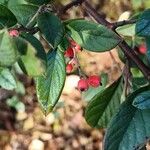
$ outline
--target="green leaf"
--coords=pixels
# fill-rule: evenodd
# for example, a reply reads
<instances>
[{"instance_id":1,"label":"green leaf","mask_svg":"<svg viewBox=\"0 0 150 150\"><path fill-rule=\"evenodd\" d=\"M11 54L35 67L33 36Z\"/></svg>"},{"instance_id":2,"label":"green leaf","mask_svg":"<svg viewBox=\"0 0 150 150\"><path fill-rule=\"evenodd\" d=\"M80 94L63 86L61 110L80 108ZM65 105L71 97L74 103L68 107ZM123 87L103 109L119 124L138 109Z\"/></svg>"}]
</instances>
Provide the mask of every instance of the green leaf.
<instances>
[{"instance_id":1,"label":"green leaf","mask_svg":"<svg viewBox=\"0 0 150 150\"><path fill-rule=\"evenodd\" d=\"M21 5L17 4L19 5L14 5L10 7L10 9L16 17L18 21L18 23L24 26L26 26L31 19L36 13L38 9L38 7L33 5L19 4Z\"/></svg>"},{"instance_id":2,"label":"green leaf","mask_svg":"<svg viewBox=\"0 0 150 150\"><path fill-rule=\"evenodd\" d=\"M14 77L11 72L7 69L2 69L0 72L0 86L5 89L10 90L11 90L15 89L17 85L16 86L16 81Z\"/></svg>"},{"instance_id":3,"label":"green leaf","mask_svg":"<svg viewBox=\"0 0 150 150\"><path fill-rule=\"evenodd\" d=\"M1 31L0 34L0 66L9 66L13 65L16 61L18 56L17 51L16 45L15 44L13 40L14 39L10 37L8 31L4 30L5 31Z\"/></svg>"},{"instance_id":4,"label":"green leaf","mask_svg":"<svg viewBox=\"0 0 150 150\"><path fill-rule=\"evenodd\" d=\"M106 127L108 123L111 119L114 114L118 109L120 105L121 101L121 97L123 90L123 83L121 78L119 78L117 82L115 82L110 86L104 90L99 92L98 94L93 97L93 98L89 103L86 109L85 114L85 118L89 125L93 127L100 128Z\"/></svg>"},{"instance_id":5,"label":"green leaf","mask_svg":"<svg viewBox=\"0 0 150 150\"><path fill-rule=\"evenodd\" d=\"M45 72L47 60L46 53L42 45L39 41L40 40L36 39L33 35L28 34L25 34L21 36L27 41L25 42L28 42L26 51L22 50L24 49L19 49L21 57L20 62L19 60L19 64L23 71L29 75L30 76L31 76L35 77L40 75L44 73Z\"/></svg>"},{"instance_id":6,"label":"green leaf","mask_svg":"<svg viewBox=\"0 0 150 150\"><path fill-rule=\"evenodd\" d=\"M5 27L9 27L14 26L17 22L16 18L12 12L6 7L4 5L0 4L0 29L1 29Z\"/></svg>"},{"instance_id":7,"label":"green leaf","mask_svg":"<svg viewBox=\"0 0 150 150\"><path fill-rule=\"evenodd\" d=\"M134 106L139 109L150 109L150 91L145 91L137 95L133 101L132 105L133 103L133 107Z\"/></svg>"},{"instance_id":8,"label":"green leaf","mask_svg":"<svg viewBox=\"0 0 150 150\"><path fill-rule=\"evenodd\" d=\"M139 36L145 36L143 37L148 36L150 36L150 9L148 9L144 11L140 17L136 24L136 34Z\"/></svg>"},{"instance_id":9,"label":"green leaf","mask_svg":"<svg viewBox=\"0 0 150 150\"><path fill-rule=\"evenodd\" d=\"M146 42L147 50L146 55L150 65L150 37L146 37Z\"/></svg>"},{"instance_id":10,"label":"green leaf","mask_svg":"<svg viewBox=\"0 0 150 150\"><path fill-rule=\"evenodd\" d=\"M6 3L8 3L7 6L9 9L12 5L13 6L21 4L26 4L28 3L24 0L5 0L9 2Z\"/></svg>"},{"instance_id":11,"label":"green leaf","mask_svg":"<svg viewBox=\"0 0 150 150\"><path fill-rule=\"evenodd\" d=\"M149 89L149 87L145 87L136 91L127 97L126 101L122 104L119 110L119 111L114 117L108 127L105 138L104 150L132 150L139 149L145 145L146 141L150 136L150 120L149 118L150 114L150 110L142 110L138 109L133 106L132 107L132 103L137 94L138 94L141 92Z\"/></svg>"},{"instance_id":12,"label":"green leaf","mask_svg":"<svg viewBox=\"0 0 150 150\"><path fill-rule=\"evenodd\" d=\"M3 0L0 0L0 4L5 5L7 4L7 1Z\"/></svg>"},{"instance_id":13,"label":"green leaf","mask_svg":"<svg viewBox=\"0 0 150 150\"><path fill-rule=\"evenodd\" d=\"M88 101L92 100L92 99L96 94L101 92L102 91L103 91L107 84L108 80L108 75L106 73L102 73L104 74L101 74L101 78L102 82L101 80L102 86L96 87L98 88L88 87L90 88L86 91L82 93L82 99L86 100L84 101Z\"/></svg>"},{"instance_id":14,"label":"green leaf","mask_svg":"<svg viewBox=\"0 0 150 150\"><path fill-rule=\"evenodd\" d=\"M36 80L36 88L37 92L38 100L45 114L45 115L49 113L54 107L58 101L64 85L66 74L65 67L65 63L64 56L61 51L57 50L52 50L54 51L50 52L47 54L48 60L47 70L45 75L38 77L34 80Z\"/></svg>"},{"instance_id":15,"label":"green leaf","mask_svg":"<svg viewBox=\"0 0 150 150\"><path fill-rule=\"evenodd\" d=\"M69 31L70 36L82 47L88 50L98 52L102 52L110 50L117 46L120 41L117 35L109 29L101 25L97 24L93 22L90 22L85 20L77 19L78 20L73 20L65 23L66 25L66 27Z\"/></svg>"},{"instance_id":16,"label":"green leaf","mask_svg":"<svg viewBox=\"0 0 150 150\"><path fill-rule=\"evenodd\" d=\"M144 77L141 71L137 68L131 68L132 78L132 87L133 91L134 91L149 84L148 80Z\"/></svg>"},{"instance_id":17,"label":"green leaf","mask_svg":"<svg viewBox=\"0 0 150 150\"><path fill-rule=\"evenodd\" d=\"M64 37L58 47L59 47L59 49L63 52L65 52L69 46L70 44L67 38L65 37Z\"/></svg>"},{"instance_id":18,"label":"green leaf","mask_svg":"<svg viewBox=\"0 0 150 150\"><path fill-rule=\"evenodd\" d=\"M129 24L131 25L126 25L119 27L116 29L117 33L118 33L124 36L135 36L135 24Z\"/></svg>"},{"instance_id":19,"label":"green leaf","mask_svg":"<svg viewBox=\"0 0 150 150\"><path fill-rule=\"evenodd\" d=\"M41 5L49 3L49 2L53 0L26 0L27 2L32 3L37 5Z\"/></svg>"},{"instance_id":20,"label":"green leaf","mask_svg":"<svg viewBox=\"0 0 150 150\"><path fill-rule=\"evenodd\" d=\"M63 25L58 17L53 14L53 13L50 12L48 13L39 14L38 19L38 26L43 34L45 38L51 45L54 49L59 45L62 40L62 39L64 35L64 30Z\"/></svg>"}]
</instances>

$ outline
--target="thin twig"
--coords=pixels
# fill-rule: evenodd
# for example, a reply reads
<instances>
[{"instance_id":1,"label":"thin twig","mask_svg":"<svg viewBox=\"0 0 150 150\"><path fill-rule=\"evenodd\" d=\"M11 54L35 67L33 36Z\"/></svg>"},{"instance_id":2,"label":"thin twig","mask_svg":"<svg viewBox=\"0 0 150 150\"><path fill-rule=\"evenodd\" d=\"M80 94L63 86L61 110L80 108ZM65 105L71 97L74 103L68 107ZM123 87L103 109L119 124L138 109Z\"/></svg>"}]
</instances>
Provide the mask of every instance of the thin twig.
<instances>
[{"instance_id":1,"label":"thin twig","mask_svg":"<svg viewBox=\"0 0 150 150\"><path fill-rule=\"evenodd\" d=\"M41 11L45 6L46 5L42 5L42 7L41 5L35 14L31 19L26 26L26 28L30 28L33 22L37 17Z\"/></svg>"},{"instance_id":2,"label":"thin twig","mask_svg":"<svg viewBox=\"0 0 150 150\"><path fill-rule=\"evenodd\" d=\"M120 21L112 23L111 22L112 26L113 31L114 30L119 27L122 26L130 24L132 24L136 23L137 20L122 20L124 21Z\"/></svg>"}]
</instances>

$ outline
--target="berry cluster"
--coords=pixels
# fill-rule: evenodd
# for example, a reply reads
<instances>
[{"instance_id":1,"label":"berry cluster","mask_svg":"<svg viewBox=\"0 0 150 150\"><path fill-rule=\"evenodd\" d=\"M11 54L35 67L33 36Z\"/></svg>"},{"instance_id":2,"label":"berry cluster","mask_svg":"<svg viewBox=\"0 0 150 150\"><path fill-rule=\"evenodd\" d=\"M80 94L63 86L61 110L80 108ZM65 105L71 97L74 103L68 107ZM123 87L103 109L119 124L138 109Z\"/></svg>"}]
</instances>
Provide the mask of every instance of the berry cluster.
<instances>
[{"instance_id":1,"label":"berry cluster","mask_svg":"<svg viewBox=\"0 0 150 150\"><path fill-rule=\"evenodd\" d=\"M96 88L97 87L101 85L101 78L99 76L95 75L91 76L90 76L87 78L86 79L82 78L78 81L78 90L83 91L84 91L88 90L89 86Z\"/></svg>"},{"instance_id":2,"label":"berry cluster","mask_svg":"<svg viewBox=\"0 0 150 150\"><path fill-rule=\"evenodd\" d=\"M70 39L69 40L70 44L66 51L65 50L64 56L69 58L70 60L66 67L66 71L67 73L71 73L74 67L74 65L76 65L77 64L76 59L76 52L80 52L81 50L81 46L79 45L74 41Z\"/></svg>"},{"instance_id":3,"label":"berry cluster","mask_svg":"<svg viewBox=\"0 0 150 150\"><path fill-rule=\"evenodd\" d=\"M75 66L77 63L78 67L80 74L81 72L76 56L76 53L81 51L81 49L82 49L80 45L79 45L74 41L70 39L69 38L70 45L66 51L65 52L64 56L69 58L70 60L66 67L66 71L67 73L71 73L74 68L74 64ZM81 77L81 78L78 82L78 90L83 91L84 91L88 90L89 86L90 86L95 88L101 85L101 79L100 77L96 75L91 75L93 76L85 77ZM85 75L80 75L83 76Z\"/></svg>"}]
</instances>

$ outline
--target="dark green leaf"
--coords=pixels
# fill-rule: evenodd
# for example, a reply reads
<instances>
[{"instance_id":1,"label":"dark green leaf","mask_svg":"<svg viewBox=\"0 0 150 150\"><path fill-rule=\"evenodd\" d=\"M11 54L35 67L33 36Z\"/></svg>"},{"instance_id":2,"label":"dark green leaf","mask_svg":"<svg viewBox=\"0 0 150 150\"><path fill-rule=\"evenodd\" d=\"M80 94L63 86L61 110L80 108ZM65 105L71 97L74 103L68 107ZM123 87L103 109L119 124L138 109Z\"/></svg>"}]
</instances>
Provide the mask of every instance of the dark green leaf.
<instances>
[{"instance_id":1,"label":"dark green leaf","mask_svg":"<svg viewBox=\"0 0 150 150\"><path fill-rule=\"evenodd\" d=\"M16 81L14 77L11 72L7 69L2 69L0 72L0 86L5 89L10 90L11 90L15 89L17 85L16 86Z\"/></svg>"},{"instance_id":2,"label":"dark green leaf","mask_svg":"<svg viewBox=\"0 0 150 150\"><path fill-rule=\"evenodd\" d=\"M59 49L63 52L65 52L69 46L70 44L67 38L65 37L64 37L58 47L59 47Z\"/></svg>"},{"instance_id":3,"label":"dark green leaf","mask_svg":"<svg viewBox=\"0 0 150 150\"><path fill-rule=\"evenodd\" d=\"M36 13L38 9L38 7L33 5L19 4L21 5L14 5L10 7L10 10L13 12L17 19L19 24L24 25L22 26L26 26L31 19Z\"/></svg>"},{"instance_id":4,"label":"dark green leaf","mask_svg":"<svg viewBox=\"0 0 150 150\"><path fill-rule=\"evenodd\" d=\"M150 91L145 91L141 93L136 96L133 102L133 106L134 106L140 109L150 109Z\"/></svg>"},{"instance_id":5,"label":"dark green leaf","mask_svg":"<svg viewBox=\"0 0 150 150\"><path fill-rule=\"evenodd\" d=\"M26 0L27 2L32 3L37 5L41 5L49 3L49 2L53 0Z\"/></svg>"},{"instance_id":6,"label":"dark green leaf","mask_svg":"<svg viewBox=\"0 0 150 150\"><path fill-rule=\"evenodd\" d=\"M148 138L150 137L150 120L149 118L150 114L150 110L142 110L138 109L133 106L132 105L133 100L136 96L138 94L141 92L149 89L149 87L144 87L131 94L127 99L121 106L119 111L112 120L110 124L106 133L104 148L104 150L131 150L140 149L141 146L142 148Z\"/></svg>"},{"instance_id":7,"label":"dark green leaf","mask_svg":"<svg viewBox=\"0 0 150 150\"><path fill-rule=\"evenodd\" d=\"M5 30L3 31L1 31L0 34L0 66L10 66L16 62L18 56L17 51L16 45L15 44L13 40L9 35L9 33Z\"/></svg>"},{"instance_id":8,"label":"dark green leaf","mask_svg":"<svg viewBox=\"0 0 150 150\"><path fill-rule=\"evenodd\" d=\"M36 78L36 86L38 99L41 106L45 114L49 113L51 111L58 101L64 85L66 75L65 66L65 62L64 57L61 51L57 50L53 50L53 51L48 53L47 58L48 56L48 62L47 71L45 75L41 76Z\"/></svg>"},{"instance_id":9,"label":"dark green leaf","mask_svg":"<svg viewBox=\"0 0 150 150\"><path fill-rule=\"evenodd\" d=\"M132 81L132 87L133 91L134 91L149 84L148 80L144 77L141 71L137 68L131 68L132 78L133 76Z\"/></svg>"},{"instance_id":10,"label":"dark green leaf","mask_svg":"<svg viewBox=\"0 0 150 150\"><path fill-rule=\"evenodd\" d=\"M64 35L64 32L63 25L58 17L57 17L52 13L42 13L44 14L40 14L38 17L38 26L43 34L46 40L50 43L53 48L56 48L60 43Z\"/></svg>"},{"instance_id":11,"label":"dark green leaf","mask_svg":"<svg viewBox=\"0 0 150 150\"><path fill-rule=\"evenodd\" d=\"M150 65L150 37L147 37L146 40L147 50L146 55Z\"/></svg>"},{"instance_id":12,"label":"dark green leaf","mask_svg":"<svg viewBox=\"0 0 150 150\"><path fill-rule=\"evenodd\" d=\"M93 97L93 98L89 103L86 109L85 116L86 121L93 127L99 128L102 127L106 127L108 123L111 119L114 114L118 109L120 105L121 101L121 97L123 90L123 83L121 78L116 82L115 82L110 86L104 90L99 92L98 94Z\"/></svg>"},{"instance_id":13,"label":"dark green leaf","mask_svg":"<svg viewBox=\"0 0 150 150\"><path fill-rule=\"evenodd\" d=\"M0 29L1 29L5 27L10 27L16 24L17 22L16 18L12 12L6 7L5 6L0 4Z\"/></svg>"},{"instance_id":14,"label":"dark green leaf","mask_svg":"<svg viewBox=\"0 0 150 150\"><path fill-rule=\"evenodd\" d=\"M70 36L80 45L84 48L88 50L98 52L102 52L110 50L117 46L120 41L117 35L109 29L101 25L97 24L93 22L90 22L85 20L77 19L79 20L74 20L67 22L66 23L66 27L69 31Z\"/></svg>"},{"instance_id":15,"label":"dark green leaf","mask_svg":"<svg viewBox=\"0 0 150 150\"><path fill-rule=\"evenodd\" d=\"M136 26L136 34L139 36L150 36L150 9L148 9L144 11L140 17L141 18L137 21Z\"/></svg>"}]
</instances>

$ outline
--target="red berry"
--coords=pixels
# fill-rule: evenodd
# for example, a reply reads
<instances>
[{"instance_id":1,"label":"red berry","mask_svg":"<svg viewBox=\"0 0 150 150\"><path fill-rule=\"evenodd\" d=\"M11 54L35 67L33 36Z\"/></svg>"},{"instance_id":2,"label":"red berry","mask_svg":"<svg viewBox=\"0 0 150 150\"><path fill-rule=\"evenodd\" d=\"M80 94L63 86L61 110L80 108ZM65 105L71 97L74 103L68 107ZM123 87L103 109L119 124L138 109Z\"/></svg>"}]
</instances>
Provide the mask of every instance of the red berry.
<instances>
[{"instance_id":1,"label":"red berry","mask_svg":"<svg viewBox=\"0 0 150 150\"><path fill-rule=\"evenodd\" d=\"M142 54L146 54L147 50L146 46L147 45L143 44L139 46L139 52Z\"/></svg>"},{"instance_id":2,"label":"red berry","mask_svg":"<svg viewBox=\"0 0 150 150\"><path fill-rule=\"evenodd\" d=\"M9 33L10 36L13 37L18 37L19 35L19 34L18 30L10 30Z\"/></svg>"},{"instance_id":3,"label":"red berry","mask_svg":"<svg viewBox=\"0 0 150 150\"><path fill-rule=\"evenodd\" d=\"M66 68L66 72L69 73L71 73L73 69L73 65L71 64L67 64Z\"/></svg>"},{"instance_id":4,"label":"red berry","mask_svg":"<svg viewBox=\"0 0 150 150\"><path fill-rule=\"evenodd\" d=\"M65 52L64 56L66 57L73 58L74 56L74 52L72 48L70 47L68 47L68 48Z\"/></svg>"},{"instance_id":5,"label":"red berry","mask_svg":"<svg viewBox=\"0 0 150 150\"><path fill-rule=\"evenodd\" d=\"M88 90L89 86L87 80L88 79L80 79L78 82L78 90L83 91L84 91Z\"/></svg>"},{"instance_id":6,"label":"red berry","mask_svg":"<svg viewBox=\"0 0 150 150\"><path fill-rule=\"evenodd\" d=\"M98 87L101 83L101 78L99 76L93 75L94 76L89 76L88 80L88 84L93 87Z\"/></svg>"}]
</instances>

